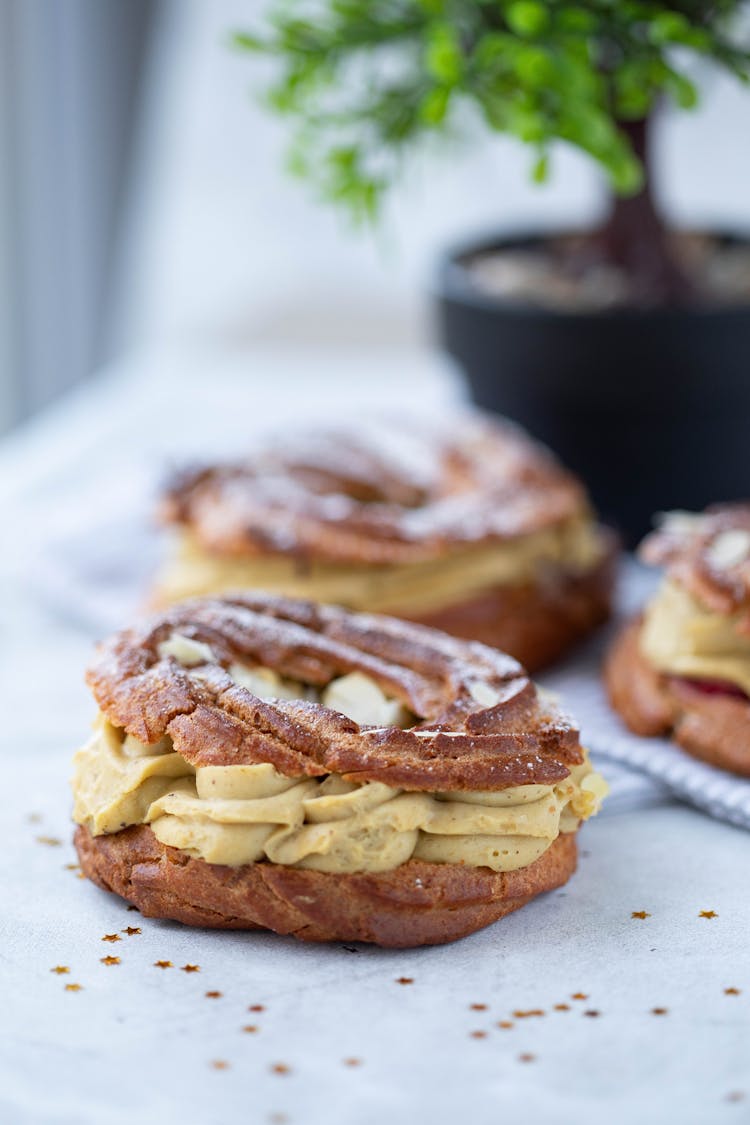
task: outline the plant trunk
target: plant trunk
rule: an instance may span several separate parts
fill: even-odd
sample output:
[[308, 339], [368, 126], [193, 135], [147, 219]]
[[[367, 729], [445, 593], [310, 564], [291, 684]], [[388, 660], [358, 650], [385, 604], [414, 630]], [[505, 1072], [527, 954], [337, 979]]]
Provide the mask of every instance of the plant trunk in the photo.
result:
[[654, 201], [649, 153], [649, 118], [622, 123], [621, 128], [628, 135], [635, 153], [641, 161], [645, 175], [643, 188], [633, 197], [613, 197], [608, 218], [595, 236], [596, 248], [601, 259], [620, 268], [628, 277], [635, 304], [685, 304], [696, 297], [695, 290], [675, 252], [674, 241]]

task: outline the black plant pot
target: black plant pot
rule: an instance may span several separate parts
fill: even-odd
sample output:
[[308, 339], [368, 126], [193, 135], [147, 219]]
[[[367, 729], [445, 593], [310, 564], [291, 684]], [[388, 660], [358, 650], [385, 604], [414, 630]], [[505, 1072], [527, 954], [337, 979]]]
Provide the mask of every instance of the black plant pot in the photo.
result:
[[548, 445], [585, 480], [601, 514], [618, 527], [631, 546], [648, 530], [653, 512], [675, 508], [696, 509], [715, 501], [750, 497], [750, 307], [656, 310], [632, 309], [598, 312], [566, 313], [499, 299], [479, 292], [466, 266], [474, 257], [491, 250], [540, 246], [541, 238], [489, 239], [461, 247], [443, 260], [439, 278], [439, 329], [443, 344], [465, 371], [476, 403], [513, 418]]

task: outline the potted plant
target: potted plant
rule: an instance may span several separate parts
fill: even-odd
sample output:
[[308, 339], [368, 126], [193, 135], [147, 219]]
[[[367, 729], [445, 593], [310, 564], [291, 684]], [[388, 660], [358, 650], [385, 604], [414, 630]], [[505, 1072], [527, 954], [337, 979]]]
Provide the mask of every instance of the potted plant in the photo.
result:
[[440, 337], [465, 370], [476, 402], [514, 417], [551, 445], [586, 478], [600, 507], [632, 538], [641, 534], [657, 508], [698, 506], [750, 493], [750, 242], [723, 232], [680, 232], [670, 228], [655, 201], [649, 146], [649, 125], [665, 98], [687, 109], [698, 101], [691, 67], [702, 58], [748, 81], [750, 50], [733, 36], [733, 18], [744, 5], [734, 0], [686, 0], [680, 3], [613, 0], [328, 0], [303, 5], [274, 0], [257, 32], [236, 36], [237, 45], [273, 57], [279, 68], [268, 94], [272, 107], [296, 121], [291, 165], [314, 182], [323, 197], [347, 207], [358, 219], [371, 219], [409, 152], [425, 137], [457, 129], [473, 110], [491, 131], [513, 135], [533, 150], [533, 179], [546, 180], [554, 143], [573, 145], [598, 163], [609, 187], [610, 203], [601, 225], [586, 231], [488, 237], [447, 254], [439, 273]]

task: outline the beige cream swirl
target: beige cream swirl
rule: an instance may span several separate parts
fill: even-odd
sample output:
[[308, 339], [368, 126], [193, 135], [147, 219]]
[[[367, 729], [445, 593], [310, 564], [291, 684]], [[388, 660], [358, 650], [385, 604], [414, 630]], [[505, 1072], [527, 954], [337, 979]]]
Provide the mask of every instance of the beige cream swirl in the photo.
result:
[[673, 675], [730, 682], [750, 694], [750, 636], [740, 630], [745, 620], [743, 614], [724, 615], [710, 610], [701, 604], [682, 586], [666, 579], [646, 611], [640, 637], [641, 650], [649, 662], [660, 671]]
[[149, 747], [122, 733], [100, 715], [92, 739], [75, 757], [75, 820], [96, 835], [115, 832], [134, 824], [149, 824], [159, 841], [214, 864], [235, 866], [264, 861], [327, 872], [387, 871], [413, 858], [439, 863], [463, 863], [508, 872], [528, 865], [544, 853], [561, 832], [571, 832], [598, 809], [607, 785], [586, 761], [557, 786], [525, 785], [494, 792], [422, 793], [401, 791], [378, 782], [353, 784], [334, 774], [322, 779], [285, 777], [268, 764], [194, 768], [173, 750], [167, 739]]
[[516, 585], [536, 580], [541, 569], [552, 566], [575, 573], [590, 569], [602, 559], [604, 546], [595, 526], [589, 518], [577, 517], [559, 525], [501, 542], [461, 547], [438, 558], [406, 564], [384, 565], [335, 563], [312, 559], [301, 565], [298, 558], [281, 554], [234, 556], [208, 552], [190, 533], [182, 533], [175, 551], [158, 582], [158, 599], [166, 604], [191, 596], [244, 588], [255, 588], [290, 596], [299, 596], [375, 612], [399, 612], [426, 613], [500, 585]]

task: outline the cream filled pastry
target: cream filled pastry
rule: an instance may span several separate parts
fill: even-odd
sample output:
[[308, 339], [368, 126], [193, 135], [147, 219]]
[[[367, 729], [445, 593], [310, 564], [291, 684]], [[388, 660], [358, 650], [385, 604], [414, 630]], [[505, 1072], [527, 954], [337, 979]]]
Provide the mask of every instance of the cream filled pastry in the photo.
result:
[[665, 567], [663, 583], [641, 614], [622, 631], [609, 655], [605, 675], [611, 701], [631, 729], [645, 735], [670, 734], [687, 751], [716, 765], [750, 777], [750, 504], [719, 505], [701, 514], [671, 513], [664, 517], [658, 530], [646, 540], [641, 550], [644, 561]]
[[575, 866], [575, 837], [579, 824], [597, 811], [607, 786], [589, 764], [573, 725], [539, 694], [516, 661], [494, 650], [401, 622], [262, 594], [187, 602], [106, 643], [88, 677], [100, 708], [92, 739], [76, 754], [74, 780], [76, 840], [83, 869], [94, 881], [131, 899], [143, 913], [195, 924], [242, 928], [268, 928], [313, 940], [364, 940], [392, 946], [449, 941], [487, 924], [568, 878]]
[[247, 588], [332, 602], [357, 610], [390, 613], [501, 647], [533, 669], [547, 663], [608, 616], [615, 553], [611, 536], [595, 523], [582, 485], [554, 461], [549, 453], [509, 424], [461, 413], [440, 426], [388, 420], [363, 422], [356, 432], [295, 433], [241, 463], [218, 465], [180, 474], [163, 500], [162, 517], [174, 529], [175, 547], [159, 578], [153, 601], [160, 606], [193, 596]]

